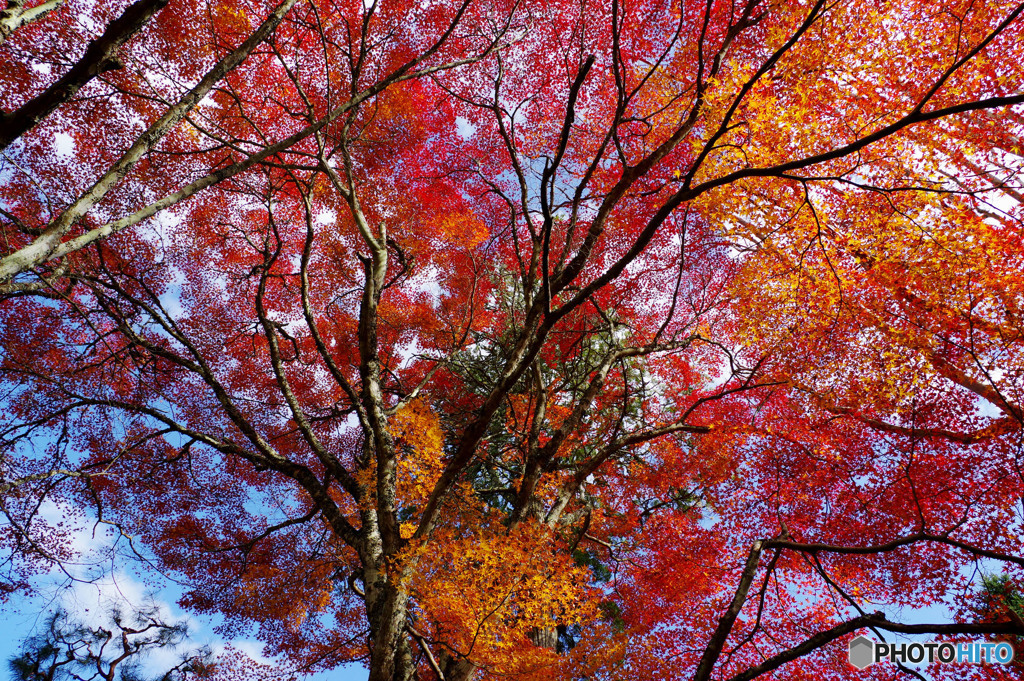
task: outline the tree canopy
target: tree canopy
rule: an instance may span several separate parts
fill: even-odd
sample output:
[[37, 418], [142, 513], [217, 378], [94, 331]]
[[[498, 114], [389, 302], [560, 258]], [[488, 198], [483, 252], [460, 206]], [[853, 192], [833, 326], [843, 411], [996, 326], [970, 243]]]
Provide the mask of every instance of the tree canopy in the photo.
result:
[[[373, 681], [524, 679], [849, 679], [845, 642], [857, 635], [936, 634], [950, 639], [1024, 636], [1018, 606], [1024, 530], [1024, 230], [1020, 176], [1024, 150], [1024, 6], [998, 0], [735, 0], [603, 3], [520, 0], [263, 0], [9, 1], [0, 16], [0, 382], [0, 497], [3, 595], [16, 599], [36, 574], [72, 559], [70, 538], [40, 510], [52, 502], [112, 526], [188, 589], [181, 605], [221, 617], [224, 636], [253, 633], [293, 671], [314, 672], [361, 660]], [[1020, 668], [939, 666], [933, 676], [1015, 678]], [[945, 621], [923, 621], [912, 612], [939, 602], [951, 608]], [[877, 672], [920, 676], [904, 666]]]

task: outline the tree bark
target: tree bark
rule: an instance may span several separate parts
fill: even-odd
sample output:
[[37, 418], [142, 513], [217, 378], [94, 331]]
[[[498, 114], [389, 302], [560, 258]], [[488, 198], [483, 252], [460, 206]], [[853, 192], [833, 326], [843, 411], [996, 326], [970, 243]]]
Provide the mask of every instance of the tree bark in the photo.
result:
[[[70, 99], [85, 85], [98, 75], [122, 67], [118, 54], [122, 45], [145, 25], [170, 0], [139, 0], [127, 8], [120, 17], [110, 23], [102, 35], [91, 42], [83, 55], [68, 72], [43, 92], [13, 112], [0, 112], [0, 150], [4, 149], [19, 137], [52, 113], [56, 108]], [[0, 43], [8, 36], [7, 21], [5, 16], [0, 22]], [[29, 13], [24, 10], [19, 16]], [[12, 11], [8, 9], [2, 14]]]
[[467, 659], [451, 655], [446, 651], [442, 651], [438, 657], [440, 665], [444, 675], [444, 681], [470, 681], [475, 675], [477, 668], [474, 664]]
[[39, 5], [28, 9], [24, 9], [24, 0], [9, 0], [4, 10], [0, 12], [0, 45], [4, 42], [19, 28], [42, 18], [51, 11], [63, 4], [64, 0], [47, 0]]

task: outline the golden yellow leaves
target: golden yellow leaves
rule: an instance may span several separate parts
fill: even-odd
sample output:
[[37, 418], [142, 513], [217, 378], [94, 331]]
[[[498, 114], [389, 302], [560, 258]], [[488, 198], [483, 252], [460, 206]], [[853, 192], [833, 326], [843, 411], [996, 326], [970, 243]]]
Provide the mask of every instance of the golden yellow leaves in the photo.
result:
[[[1022, 332], [1013, 307], [1023, 289], [1019, 239], [1014, 232], [973, 198], [940, 191], [868, 191], [839, 182], [775, 183], [751, 179], [700, 203], [700, 208], [734, 241], [743, 272], [733, 281], [734, 298], [744, 311], [737, 336], [748, 347], [788, 348], [777, 368], [841, 404], [861, 400], [868, 394], [878, 410], [889, 415], [908, 412], [921, 391], [951, 389], [953, 384], [982, 395], [978, 385], [998, 385], [1005, 377], [982, 370], [1024, 354], [1017, 344]], [[941, 131], [921, 131], [912, 139], [888, 145], [889, 161], [861, 171], [857, 181], [866, 185], [930, 187], [949, 170], [977, 163], [971, 156], [957, 157]]]
[[[397, 411], [390, 421], [392, 435], [402, 451], [398, 458], [397, 496], [404, 505], [416, 505], [425, 502], [444, 467], [442, 462], [444, 434], [439, 420], [425, 398], [417, 398]], [[403, 528], [410, 536], [412, 532]]]
[[225, 2], [220, 2], [215, 4], [211, 8], [211, 14], [217, 28], [222, 31], [227, 31], [237, 34], [244, 34], [251, 30], [251, 20], [246, 10], [241, 7]]
[[[979, 41], [1012, 6], [978, 8], [966, 2], [955, 10], [933, 13], [930, 5], [909, 1], [889, 3], [883, 9], [873, 3], [850, 2], [833, 4], [794, 41], [795, 30], [806, 20], [806, 6], [780, 4], [759, 28], [765, 34], [759, 43], [732, 50], [717, 77], [708, 81], [700, 121], [688, 141], [692, 154], [699, 154], [714, 140], [696, 178], [698, 183], [747, 167], [769, 167], [829, 152], [863, 138], [907, 115], [924, 98], [930, 96], [927, 110], [991, 94], [994, 86], [1003, 95], [1001, 75], [992, 68], [993, 58], [984, 51], [967, 62], [933, 94], [927, 86]], [[882, 163], [907, 140], [903, 133], [859, 151], [862, 166]], [[829, 175], [850, 172], [846, 160], [819, 164], [814, 174]], [[778, 59], [771, 67], [760, 70], [774, 51]], [[857, 24], [858, 30], [850, 34], [848, 26]], [[962, 24], [951, 19], [962, 15]]]
[[[399, 508], [418, 508], [424, 505], [443, 470], [444, 434], [440, 421], [426, 398], [420, 397], [400, 407], [389, 420], [389, 429], [394, 442], [397, 473], [395, 484], [395, 493]], [[375, 465], [359, 468], [353, 475], [365, 493], [362, 503], [369, 506], [376, 502], [376, 470]], [[407, 519], [399, 527], [402, 538], [409, 539], [415, 531], [415, 519]]]
[[429, 545], [413, 549], [406, 559], [417, 564], [409, 584], [425, 627], [459, 653], [495, 672], [516, 677], [555, 663], [554, 651], [538, 647], [532, 642], [538, 631], [553, 630], [559, 625], [583, 624], [597, 619], [598, 611], [589, 585], [589, 572], [571, 561], [549, 529], [536, 523], [522, 523], [510, 530], [494, 516], [482, 513], [475, 517], [476, 523], [462, 531], [449, 528], [442, 537], [436, 534]]
[[489, 232], [483, 222], [472, 213], [449, 213], [437, 219], [437, 230], [443, 237], [444, 243], [458, 246], [468, 250], [475, 248], [489, 236]]

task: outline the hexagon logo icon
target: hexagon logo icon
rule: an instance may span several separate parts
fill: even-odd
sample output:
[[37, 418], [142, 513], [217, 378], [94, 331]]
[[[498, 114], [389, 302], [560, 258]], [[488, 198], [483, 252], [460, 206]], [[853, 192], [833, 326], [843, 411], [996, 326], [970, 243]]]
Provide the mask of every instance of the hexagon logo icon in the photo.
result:
[[874, 663], [874, 641], [862, 635], [850, 640], [848, 656], [849, 663], [861, 671]]

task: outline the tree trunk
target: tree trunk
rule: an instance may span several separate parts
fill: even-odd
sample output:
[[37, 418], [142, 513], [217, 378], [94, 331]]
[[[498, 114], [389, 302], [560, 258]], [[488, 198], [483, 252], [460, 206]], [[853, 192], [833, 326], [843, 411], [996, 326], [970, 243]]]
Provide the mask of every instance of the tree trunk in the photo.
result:
[[557, 650], [558, 636], [558, 630], [555, 628], [538, 628], [532, 630], [528, 635], [531, 641], [539, 647], [546, 648], [555, 651]]
[[453, 656], [444, 650], [438, 656], [438, 661], [444, 675], [445, 681], [469, 681], [474, 677], [477, 667], [467, 659]]
[[364, 567], [363, 577], [365, 592], [364, 596], [370, 629], [370, 670], [369, 681], [411, 681], [416, 673], [406, 627], [408, 612], [408, 594], [402, 586], [402, 577], [388, 574], [387, 562], [375, 512], [371, 510], [363, 514], [364, 526], [371, 529], [365, 538], [361, 551], [361, 561]]
[[407, 595], [386, 582], [384, 588], [367, 586], [367, 606], [371, 629], [370, 673], [368, 681], [412, 681], [415, 671], [408, 637], [405, 631], [407, 615]]

